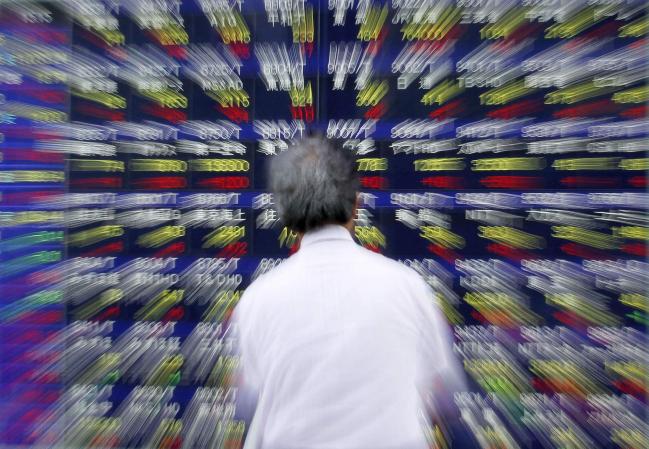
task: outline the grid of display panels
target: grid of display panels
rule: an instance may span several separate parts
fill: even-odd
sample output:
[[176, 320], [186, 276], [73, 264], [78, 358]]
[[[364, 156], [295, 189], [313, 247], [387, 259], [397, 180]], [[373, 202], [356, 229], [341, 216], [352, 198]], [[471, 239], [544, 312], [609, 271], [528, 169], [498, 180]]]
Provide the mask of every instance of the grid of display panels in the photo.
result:
[[436, 447], [573, 448], [647, 448], [647, 242], [649, 238], [647, 181], [647, 18], [643, 1], [289, 0], [71, 0], [41, 1], [3, 1], [0, 8], [0, 345], [2, 349], [0, 429], [1, 446], [117, 448], [240, 448], [248, 424], [235, 408], [237, 390], [229, 383], [237, 365], [228, 317], [248, 283], [293, 253], [297, 236], [281, 225], [266, 186], [267, 162], [304, 134], [319, 132], [356, 157], [363, 190], [354, 232], [357, 243], [414, 267], [428, 281], [455, 332], [455, 348], [471, 381], [471, 391], [455, 397], [465, 435], [452, 435], [444, 419], [435, 419], [429, 435]]

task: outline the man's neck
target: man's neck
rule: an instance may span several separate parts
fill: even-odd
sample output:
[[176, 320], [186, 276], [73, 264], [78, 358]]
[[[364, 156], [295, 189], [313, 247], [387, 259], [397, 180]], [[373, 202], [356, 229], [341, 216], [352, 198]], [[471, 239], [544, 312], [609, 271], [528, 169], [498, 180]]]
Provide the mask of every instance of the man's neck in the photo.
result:
[[[354, 231], [355, 224], [353, 219], [350, 219], [347, 223], [341, 224], [338, 225], [341, 226], [345, 228], [350, 233], [353, 238], [355, 234]], [[300, 243], [304, 235], [304, 233], [298, 233], [298, 240]]]

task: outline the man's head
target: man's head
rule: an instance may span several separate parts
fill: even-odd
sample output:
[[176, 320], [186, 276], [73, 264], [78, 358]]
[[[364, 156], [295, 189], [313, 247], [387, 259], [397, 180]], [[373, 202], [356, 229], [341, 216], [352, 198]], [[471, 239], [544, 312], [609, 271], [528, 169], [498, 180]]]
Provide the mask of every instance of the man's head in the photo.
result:
[[355, 211], [359, 180], [354, 161], [350, 154], [334, 146], [323, 138], [311, 137], [299, 141], [288, 149], [273, 158], [270, 167], [270, 186], [280, 218], [289, 229], [299, 233], [304, 233], [324, 225], [331, 224], [348, 225], [353, 218]]

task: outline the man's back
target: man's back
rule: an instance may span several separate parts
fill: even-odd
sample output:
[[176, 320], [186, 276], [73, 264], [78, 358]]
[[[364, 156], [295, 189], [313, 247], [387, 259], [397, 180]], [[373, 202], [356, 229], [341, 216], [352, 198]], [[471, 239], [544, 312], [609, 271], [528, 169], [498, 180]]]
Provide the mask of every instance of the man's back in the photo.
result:
[[420, 389], [430, 386], [435, 371], [444, 369], [449, 360], [448, 339], [427, 287], [414, 271], [396, 262], [362, 248], [354, 243], [348, 231], [340, 226], [327, 226], [305, 235], [299, 251], [273, 271], [263, 276], [246, 291], [237, 312], [239, 321], [244, 377], [260, 392], [256, 412], [245, 448], [289, 449], [334, 448], [346, 449], [423, 448], [426, 444], [422, 429]]

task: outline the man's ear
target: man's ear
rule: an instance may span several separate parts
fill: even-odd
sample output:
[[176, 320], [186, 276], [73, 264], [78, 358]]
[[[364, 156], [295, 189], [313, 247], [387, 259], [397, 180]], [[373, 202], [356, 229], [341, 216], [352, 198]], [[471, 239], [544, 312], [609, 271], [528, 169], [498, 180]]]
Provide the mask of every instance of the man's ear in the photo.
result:
[[349, 220], [345, 225], [346, 228], [353, 234], [354, 229], [355, 225], [355, 220], [357, 216], [357, 212], [359, 208], [360, 204], [360, 194], [356, 192], [356, 198], [354, 204], [354, 205], [351, 216]]
[[360, 192], [357, 192], [352, 215], [352, 222], [353, 222], [357, 215], [357, 212], [361, 205]]

